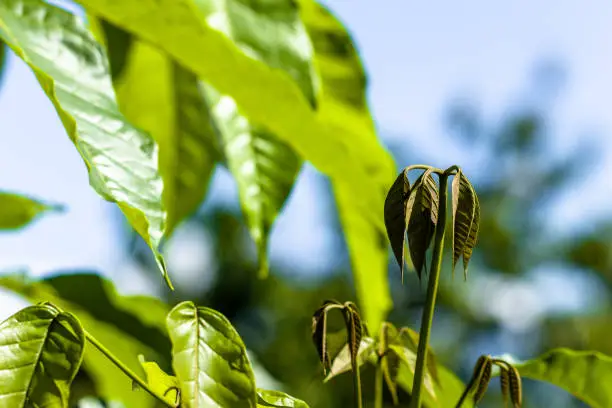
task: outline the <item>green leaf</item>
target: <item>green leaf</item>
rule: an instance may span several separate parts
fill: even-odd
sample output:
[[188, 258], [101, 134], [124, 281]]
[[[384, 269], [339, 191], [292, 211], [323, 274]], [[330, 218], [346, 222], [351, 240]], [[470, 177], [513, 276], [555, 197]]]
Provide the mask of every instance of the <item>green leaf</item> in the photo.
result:
[[6, 44], [3, 43], [5, 42], [0, 41], [0, 88], [1, 90], [2, 81], [3, 83], [4, 72], [6, 68], [6, 63], [8, 55], [7, 50]]
[[358, 367], [357, 358], [361, 343], [361, 339], [363, 336], [363, 325], [358, 311], [355, 305], [350, 302], [346, 304], [344, 311], [348, 335], [347, 343], [349, 347], [351, 355], [351, 360], [355, 371]]
[[[160, 362], [164, 368], [169, 368], [171, 344], [166, 332], [165, 319], [169, 307], [157, 299], [144, 296], [119, 296], [110, 282], [97, 275], [85, 273], [79, 274], [54, 276], [38, 281], [17, 275], [0, 277], [0, 286], [19, 294], [32, 302], [49, 301], [61, 308], [74, 314], [87, 330], [133, 371], [138, 372], [141, 366], [137, 356], [143, 353], [147, 358]], [[92, 384], [86, 392], [109, 401], [119, 402], [129, 408], [152, 408], [157, 401], [144, 391], [133, 392], [129, 379], [97, 349], [87, 344], [82, 369]]]
[[[396, 355], [400, 362], [397, 374], [397, 383], [408, 391], [410, 391], [412, 386], [416, 362], [417, 354], [409, 348], [392, 344], [389, 344], [389, 351]], [[435, 384], [430, 373], [426, 371], [423, 382], [426, 397], [425, 400], [436, 401], [437, 399], [437, 393], [435, 388]], [[408, 384], [410, 388], [406, 388]]]
[[0, 406], [13, 408], [24, 407], [68, 407], [69, 389], [82, 361], [85, 340], [82, 328], [76, 318], [69, 314], [61, 312], [49, 305], [37, 305], [23, 309], [0, 324]]
[[303, 401], [295, 398], [285, 393], [278, 391], [273, 391], [257, 389], [257, 407], [265, 407], [288, 408], [309, 408], [307, 404]]
[[176, 405], [180, 400], [180, 386], [178, 381], [175, 376], [171, 376], [166, 373], [154, 362], [146, 361], [142, 355], [138, 355], [138, 359], [142, 367], [145, 372], [147, 385], [155, 392], [165, 397], [169, 404]]
[[[403, 327], [400, 331], [396, 344], [407, 347], [407, 348], [417, 354], [419, 338], [419, 334], [415, 331], [407, 327]], [[440, 384], [440, 380], [437, 368], [438, 366], [435, 355], [432, 348], [428, 345], [427, 350], [427, 361], [426, 365], [429, 373], [437, 384]]]
[[[359, 55], [347, 30], [326, 8], [310, 0], [300, 0], [300, 12], [315, 50], [315, 61], [321, 80], [321, 92], [318, 99], [318, 119], [326, 130], [308, 130], [308, 140], [315, 142], [322, 134], [327, 136], [319, 141], [319, 150], [302, 149], [296, 142], [302, 142], [298, 133], [294, 134], [295, 142], [294, 148], [319, 169], [330, 176], [344, 234], [349, 250], [357, 295], [364, 320], [370, 328], [377, 331], [392, 305], [387, 276], [388, 258], [388, 248], [383, 220], [379, 213], [384, 206], [385, 194], [396, 173], [396, 167], [390, 155], [384, 148], [377, 137], [366, 99], [366, 77]], [[336, 150], [338, 139], [345, 144], [340, 151]], [[331, 169], [329, 165], [341, 164], [341, 168]], [[328, 150], [332, 154], [326, 158], [327, 153], [320, 148]], [[327, 160], [334, 163], [323, 163], [319, 160]]]
[[426, 170], [419, 178], [416, 182], [410, 194], [407, 204], [406, 214], [407, 220], [407, 229], [409, 248], [411, 259], [420, 280], [425, 266], [426, 252], [429, 247], [433, 237], [438, 216], [438, 188], [430, 170]]
[[61, 205], [45, 203], [40, 201], [23, 195], [7, 192], [0, 191], [0, 230], [16, 230], [24, 227], [32, 222], [41, 215], [46, 212], [63, 212], [65, 208]]
[[194, 408], [214, 406], [225, 407], [256, 407], [255, 379], [248, 359], [243, 341], [228, 320], [219, 312], [203, 307], [197, 307], [191, 302], [182, 302], [173, 308], [168, 315], [167, 324], [173, 347], [173, 368], [181, 386], [181, 401], [186, 408]]
[[[334, 358], [330, 367], [329, 374], [325, 377], [324, 382], [326, 382], [335, 377], [341, 374], [351, 371], [352, 367], [351, 352], [348, 344], [346, 344]], [[357, 366], [360, 367], [371, 360], [372, 358], [376, 358], [376, 344], [375, 340], [369, 337], [362, 337], [357, 355]]]
[[5, 0], [0, 3], [0, 38], [6, 42], [16, 55], [29, 65], [55, 108], [70, 138], [84, 161], [89, 172], [90, 183], [97, 193], [107, 200], [117, 204], [136, 231], [142, 236], [152, 249], [166, 282], [171, 286], [163, 258], [157, 248], [163, 236], [166, 214], [162, 204], [163, 183], [158, 172], [157, 147], [150, 136], [129, 124], [120, 113], [116, 104], [105, 54], [81, 21], [62, 9], [50, 5], [40, 0]]
[[466, 242], [463, 252], [463, 258], [464, 276], [467, 276], [467, 268], [472, 255], [473, 249], [477, 242], [480, 223], [480, 206], [478, 197], [470, 182], [470, 188], [474, 197], [475, 203], [474, 212], [474, 216], [472, 224], [470, 230], [469, 236]]
[[[258, 249], [259, 275], [263, 277], [268, 274], [268, 264], [267, 249], [268, 237], [274, 221], [281, 210], [289, 195], [303, 162], [286, 142], [280, 140], [265, 127], [247, 120], [231, 97], [220, 93], [211, 85], [203, 84], [221, 138], [225, 160], [237, 183], [241, 204], [249, 229]], [[306, 98], [315, 106], [314, 68], [312, 64], [313, 52], [308, 36], [299, 16], [297, 4], [291, 0], [276, 0], [267, 2], [264, 8], [261, 3], [230, 0], [215, 2], [195, 0], [207, 23], [224, 33], [241, 50], [247, 55], [287, 74], [297, 83]]]
[[[476, 216], [476, 211], [477, 197], [471, 184], [459, 169], [452, 182], [452, 212], [453, 234], [452, 242], [453, 252], [452, 270], [454, 275], [454, 268], [460, 257], [468, 250], [471, 255], [472, 248], [468, 249], [468, 245], [474, 245], [475, 241], [470, 240], [470, 235]], [[467, 263], [464, 263], [464, 276], [467, 280]], [[477, 234], [477, 225], [475, 232]]]
[[[114, 60], [122, 61], [121, 74], [113, 78], [120, 110], [130, 122], [151, 134], [159, 146], [159, 170], [164, 182], [163, 200], [167, 211], [166, 236], [169, 237], [179, 223], [198, 209], [206, 194], [218, 156], [218, 149], [216, 145], [216, 136], [207, 105], [200, 91], [198, 79], [191, 73], [169, 58], [162, 52], [150, 45], [132, 38], [127, 32], [124, 36], [112, 35], [120, 29], [103, 20], [98, 23], [103, 31], [108, 54], [111, 58], [111, 68]], [[128, 48], [130, 53], [124, 58], [117, 57]]]
[[[354, 265], [358, 265], [359, 272], [355, 275], [365, 277], [358, 282], [358, 292], [366, 320], [380, 325], [379, 316], [387, 312], [391, 305], [386, 279], [386, 244], [382, 245], [384, 237], [384, 222], [379, 215], [384, 203], [384, 194], [395, 173], [395, 167], [389, 155], [374, 136], [370, 116], [350, 124], [344, 123], [352, 114], [340, 115], [324, 113], [331, 111], [322, 105], [316, 113], [309, 100], [292, 77], [281, 70], [275, 69], [245, 53], [219, 29], [225, 20], [205, 19], [191, 0], [78, 0], [87, 10], [136, 35], [141, 39], [165, 51], [179, 63], [212, 86], [221, 94], [231, 96], [244, 114], [251, 122], [262, 126], [290, 145], [299, 156], [311, 162], [319, 170], [333, 179], [335, 189], [343, 190], [344, 199], [342, 209], [349, 208], [355, 221], [365, 223], [365, 227], [352, 228], [349, 240]], [[363, 242], [363, 261], [357, 262], [358, 245], [354, 241]], [[366, 233], [362, 238], [357, 238], [364, 228]], [[370, 123], [369, 127], [363, 128], [362, 123]], [[381, 242], [372, 249], [372, 242]], [[373, 293], [366, 296], [366, 288]]]
[[576, 351], [568, 349], [560, 348], [550, 351], [533, 360], [513, 364], [523, 378], [529, 378], [550, 383], [565, 390], [594, 408], [612, 407], [612, 390], [608, 385], [612, 375], [612, 357], [593, 351]]
[[385, 201], [384, 214], [385, 224], [388, 238], [391, 244], [392, 249], [401, 271], [402, 280], [403, 282], [404, 264], [404, 252], [406, 228], [406, 207], [407, 201], [410, 191], [410, 186], [409, 182], [403, 170], [398, 176], [393, 184], [390, 188]]

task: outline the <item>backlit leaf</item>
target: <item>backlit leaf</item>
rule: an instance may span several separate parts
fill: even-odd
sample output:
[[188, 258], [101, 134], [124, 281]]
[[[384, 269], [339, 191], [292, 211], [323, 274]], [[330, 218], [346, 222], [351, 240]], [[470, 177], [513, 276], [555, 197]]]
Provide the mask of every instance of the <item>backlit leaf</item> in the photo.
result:
[[159, 395], [163, 395], [170, 405], [176, 405], [180, 400], [180, 386], [178, 380], [173, 376], [167, 374], [154, 362], [146, 361], [142, 355], [139, 355], [139, 361], [145, 373], [147, 385], [155, 392]]
[[389, 190], [385, 201], [384, 212], [384, 216], [387, 233], [394, 254], [400, 268], [402, 277], [404, 269], [404, 252], [406, 228], [406, 202], [410, 192], [410, 185], [408, 180], [403, 170], [398, 176]]
[[[237, 183], [242, 208], [251, 234], [258, 248], [260, 266], [259, 271], [260, 276], [266, 276], [268, 272], [267, 246], [269, 234], [274, 221], [281, 210], [292, 188], [302, 163], [301, 159], [286, 142], [280, 140], [265, 127], [255, 122], [249, 122], [231, 97], [217, 92], [213, 86], [205, 83], [204, 88], [211, 106], [211, 112], [220, 134], [225, 161]], [[293, 0], [276, 0], [264, 2], [247, 2], [236, 0], [223, 0], [215, 3], [205, 0], [196, 0], [195, 4], [199, 7], [207, 23], [230, 38], [237, 47], [252, 58], [263, 62], [272, 68], [283, 71], [293, 79], [308, 100], [315, 105], [315, 94], [312, 44], [299, 17], [297, 5]]]
[[[311, 0], [300, 0], [300, 12], [314, 47], [316, 64], [321, 80], [321, 92], [318, 99], [318, 121], [337, 138], [341, 138], [347, 144], [341, 148], [344, 152], [335, 152], [326, 159], [338, 163], [344, 163], [339, 173], [332, 169], [328, 172], [317, 159], [323, 157], [323, 151], [319, 150], [316, 158], [296, 145], [296, 150], [319, 169], [330, 176], [344, 234], [348, 246], [356, 291], [363, 319], [370, 328], [377, 331], [392, 305], [387, 276], [388, 258], [388, 245], [381, 215], [387, 190], [396, 174], [396, 167], [391, 156], [384, 148], [377, 137], [366, 99], [366, 77], [359, 55], [347, 30], [326, 8]], [[337, 144], [332, 135], [319, 142], [328, 144], [325, 149]], [[373, 213], [367, 215], [362, 207], [365, 203]], [[342, 157], [347, 154], [355, 164], [351, 164]], [[311, 141], [318, 139], [319, 134], [309, 136]], [[346, 183], [347, 178], [354, 177], [354, 181]]]
[[[454, 276], [454, 269], [457, 262], [467, 249], [470, 233], [476, 217], [476, 210], [477, 198], [473, 189], [470, 183], [459, 169], [452, 182], [452, 213], [453, 231], [452, 244], [453, 252], [452, 270]], [[467, 280], [467, 268], [464, 268], [464, 275]], [[471, 247], [469, 250], [471, 255]]]
[[291, 408], [308, 408], [308, 405], [303, 401], [293, 397], [285, 393], [278, 391], [274, 391], [257, 389], [257, 407]]
[[[351, 352], [348, 344], [347, 343], [333, 359], [330, 370], [324, 381], [324, 383], [341, 374], [348, 372], [352, 370]], [[362, 337], [357, 356], [357, 366], [361, 367], [371, 359], [376, 358], [376, 344], [373, 338], [367, 337]]]
[[568, 349], [560, 348], [548, 352], [535, 359], [513, 364], [522, 378], [529, 378], [550, 383], [565, 390], [594, 408], [612, 407], [612, 390], [609, 386], [609, 381], [612, 377], [612, 357], [593, 351], [576, 351]]
[[19, 229], [27, 225], [33, 221], [39, 216], [46, 212], [60, 212], [64, 210], [64, 207], [60, 205], [44, 203], [32, 198], [18, 194], [0, 191], [0, 230], [14, 230]]
[[69, 389], [82, 361], [85, 337], [79, 322], [70, 314], [61, 312], [49, 305], [37, 305], [23, 309], [0, 324], [0, 406], [15, 408], [48, 407], [68, 408]]
[[39, 0], [3, 0], [0, 4], [0, 39], [6, 42], [16, 55], [29, 65], [57, 112], [71, 140], [84, 161], [89, 172], [90, 183], [97, 193], [106, 199], [117, 204], [135, 230], [142, 236], [152, 249], [166, 282], [171, 286], [163, 258], [157, 248], [163, 236], [166, 215], [162, 203], [163, 182], [158, 172], [157, 147], [149, 135], [134, 127], [119, 113], [104, 52], [80, 20], [64, 10]]
[[[402, 327], [399, 333], [397, 344], [401, 345], [416, 353], [418, 349], [419, 335], [417, 332], [407, 327]], [[427, 350], [427, 358], [426, 367], [429, 373], [437, 384], [440, 384], [439, 374], [437, 368], [438, 366], [435, 355], [432, 348], [428, 345]]]
[[219, 312], [203, 307], [197, 307], [191, 302], [182, 302], [173, 308], [168, 315], [167, 323], [173, 347], [173, 367], [180, 384], [182, 405], [188, 408], [201, 408], [213, 406], [226, 407], [256, 407], [256, 392], [254, 375], [248, 359], [243, 341], [228, 320]]
[[438, 194], [437, 185], [429, 169], [418, 178], [410, 194], [413, 198], [414, 202], [410, 203], [412, 197], [410, 197], [406, 212], [407, 219], [407, 230], [409, 246], [409, 250], [412, 262], [420, 279], [425, 266], [426, 252], [429, 247], [433, 237], [438, 216]]
[[[91, 273], [52, 276], [41, 280], [30, 280], [25, 276], [13, 275], [0, 277], [0, 286], [23, 296], [31, 302], [49, 301], [61, 308], [74, 314], [90, 334], [95, 337], [129, 368], [136, 372], [142, 370], [137, 355], [142, 354], [160, 363], [165, 368], [170, 368], [170, 342], [167, 336], [165, 324], [165, 317], [169, 308], [157, 299], [145, 296], [118, 296], [111, 282]], [[133, 391], [129, 379], [96, 348], [87, 343], [80, 377], [86, 377], [87, 390], [78, 389], [78, 392], [122, 404], [126, 407], [135, 408], [154, 408], [157, 401], [144, 391]], [[79, 375], [72, 386], [78, 385]]]
[[[100, 24], [104, 32], [106, 48], [111, 60], [111, 67], [114, 60], [122, 61], [121, 74], [113, 78], [120, 110], [132, 123], [151, 134], [159, 146], [159, 170], [164, 182], [163, 200], [168, 214], [166, 236], [170, 235], [178, 224], [198, 209], [204, 199], [218, 156], [217, 137], [207, 105], [199, 89], [199, 81], [194, 75], [169, 58], [162, 52], [148, 44], [133, 38], [127, 33], [123, 36], [113, 35], [114, 32], [122, 30], [102, 20]], [[116, 57], [128, 48], [129, 52], [126, 58]]]
[[[408, 348], [402, 346], [390, 345], [389, 350], [395, 354], [399, 358], [400, 364], [396, 376], [398, 385], [402, 386], [406, 391], [411, 392], [414, 375], [417, 354]], [[436, 401], [437, 399], [435, 384], [430, 374], [426, 371], [423, 382], [426, 397], [425, 400]], [[409, 383], [410, 388], [406, 389]]]

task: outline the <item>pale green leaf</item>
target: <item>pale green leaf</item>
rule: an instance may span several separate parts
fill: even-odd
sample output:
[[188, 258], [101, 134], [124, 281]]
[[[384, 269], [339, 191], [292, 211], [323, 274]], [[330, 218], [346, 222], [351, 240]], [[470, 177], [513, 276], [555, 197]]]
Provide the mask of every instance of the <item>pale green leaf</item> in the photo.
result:
[[[61, 308], [74, 314], [89, 333], [95, 337], [128, 367], [137, 373], [142, 369], [137, 355], [142, 354], [163, 364], [164, 367], [170, 368], [170, 342], [167, 336], [164, 320], [169, 308], [159, 300], [143, 296], [119, 296], [110, 282], [94, 274], [74, 274], [53, 276], [39, 281], [16, 275], [0, 277], [0, 286], [19, 294], [32, 302], [49, 301]], [[82, 368], [87, 374], [88, 389], [79, 392], [121, 403], [126, 407], [135, 408], [154, 408], [157, 401], [144, 391], [133, 391], [130, 380], [96, 348], [87, 344]]]
[[[373, 236], [382, 243], [384, 239], [384, 225], [380, 212], [383, 206], [385, 190], [395, 170], [390, 157], [376, 138], [368, 139], [373, 133], [370, 118], [358, 120], [346, 127], [339, 126], [351, 115], [330, 115], [315, 111], [294, 78], [281, 70], [275, 69], [244, 52], [219, 29], [224, 22], [222, 17], [212, 22], [205, 19], [192, 0], [77, 0], [91, 13], [101, 17], [165, 51], [180, 64], [193, 72], [222, 94], [231, 96], [249, 120], [262, 126], [290, 145], [303, 159], [311, 161], [320, 171], [331, 177], [338, 186], [350, 193], [352, 211], [367, 222], [368, 229], [376, 226], [376, 234], [368, 233], [364, 241]], [[367, 273], [373, 276], [369, 286], [375, 300], [365, 313], [373, 319], [390, 308], [387, 285], [382, 283], [383, 260], [382, 244], [375, 247], [376, 256], [364, 255], [361, 275]], [[365, 139], [359, 133], [364, 122], [370, 124]], [[384, 163], [384, 172], [370, 168], [372, 163]], [[363, 291], [367, 283], [360, 284], [359, 295], [365, 299]], [[336, 126], [328, 119], [336, 117]], [[372, 157], [363, 162], [363, 156]], [[369, 144], [361, 143], [367, 139]]]
[[130, 223], [151, 247], [166, 281], [171, 286], [162, 256], [158, 251], [158, 246], [163, 236], [166, 215], [162, 203], [163, 182], [158, 172], [157, 147], [150, 136], [129, 124], [120, 113], [116, 104], [105, 54], [80, 20], [64, 10], [39, 0], [3, 0], [0, 4], [0, 39], [4, 40], [20, 59], [28, 64], [55, 108], [71, 140], [88, 168], [91, 186], [105, 199], [117, 203]]
[[0, 230], [16, 230], [26, 226], [32, 222], [41, 215], [46, 212], [61, 212], [65, 210], [62, 205], [46, 203], [40, 201], [26, 196], [14, 193], [0, 191]]
[[243, 341], [228, 320], [219, 312], [203, 307], [197, 307], [191, 302], [182, 302], [173, 308], [168, 315], [167, 322], [169, 333], [172, 343], [173, 363], [174, 371], [181, 386], [181, 397], [182, 405], [187, 408], [222, 407], [256, 407], [256, 392], [254, 375], [248, 359]]
[[173, 376], [169, 375], [160, 368], [157, 363], [145, 360], [144, 356], [139, 355], [138, 358], [146, 376], [146, 383], [151, 389], [159, 395], [163, 395], [168, 403], [175, 406], [180, 400], [179, 381]]
[[552, 350], [535, 359], [513, 364], [523, 378], [529, 378], [550, 383], [565, 390], [594, 408], [604, 408], [612, 406], [612, 390], [609, 386], [610, 379], [612, 379], [612, 357], [593, 351], [577, 351], [561, 348]]
[[[260, 277], [268, 274], [267, 242], [273, 223], [288, 197], [303, 162], [288, 144], [280, 140], [264, 127], [248, 120], [241, 112], [235, 101], [230, 96], [219, 94], [212, 85], [203, 84], [221, 138], [225, 161], [236, 181], [242, 208], [251, 234], [258, 248]], [[299, 16], [297, 4], [291, 0], [275, 0], [266, 2], [265, 7], [259, 2], [246, 2], [239, 0], [223, 0], [215, 3], [205, 0], [195, 0], [208, 24], [226, 35], [244, 53], [276, 69], [282, 70], [294, 79], [305, 96], [314, 104], [315, 100], [313, 58], [312, 46]]]
[[285, 393], [278, 391], [274, 391], [257, 389], [257, 407], [291, 408], [309, 408], [307, 404], [303, 401], [293, 397]]
[[[314, 47], [316, 64], [321, 80], [321, 93], [318, 99], [319, 120], [336, 138], [340, 137], [349, 144], [342, 149], [353, 159], [347, 160], [343, 152], [337, 151], [325, 159], [342, 165], [342, 169], [325, 169], [330, 166], [319, 162], [325, 154], [321, 151], [313, 154], [296, 146], [296, 150], [331, 177], [335, 197], [345, 238], [348, 245], [359, 304], [368, 327], [377, 330], [392, 306], [387, 277], [388, 252], [382, 213], [386, 193], [395, 175], [395, 165], [391, 157], [378, 140], [366, 101], [366, 78], [358, 53], [348, 32], [338, 20], [324, 7], [311, 0], [301, 0], [300, 4], [301, 14]], [[326, 139], [318, 141], [320, 148], [334, 149], [334, 136], [326, 133]], [[365, 213], [361, 205], [371, 202], [370, 214]], [[314, 136], [312, 128], [309, 132], [312, 141], [317, 140], [320, 133]], [[345, 182], [354, 177], [353, 181]]]
[[[350, 349], [348, 344], [346, 344], [333, 359], [329, 372], [329, 373], [324, 380], [326, 382], [335, 377], [341, 374], [351, 371], [352, 367], [352, 362]], [[376, 356], [376, 344], [373, 338], [363, 336], [361, 340], [357, 354], [357, 366], [360, 367], [371, 360], [370, 359]]]
[[[115, 70], [121, 73], [113, 78], [120, 110], [130, 122], [150, 133], [159, 145], [159, 170], [164, 182], [163, 200], [167, 212], [166, 237], [170, 235], [178, 224], [198, 209], [206, 194], [218, 156], [216, 141], [217, 136], [207, 106], [199, 88], [199, 81], [194, 75], [169, 58], [162, 52], [148, 44], [131, 38], [130, 34], [124, 32], [124, 37], [112, 34], [122, 30], [102, 20], [98, 23], [102, 28], [108, 55], [111, 56], [111, 68], [114, 59], [123, 65]], [[128, 48], [130, 53], [124, 58], [117, 57]]]
[[69, 389], [82, 361], [85, 337], [79, 322], [70, 314], [61, 312], [49, 305], [37, 305], [23, 309], [0, 324], [0, 406], [15, 408], [46, 407], [68, 408]]

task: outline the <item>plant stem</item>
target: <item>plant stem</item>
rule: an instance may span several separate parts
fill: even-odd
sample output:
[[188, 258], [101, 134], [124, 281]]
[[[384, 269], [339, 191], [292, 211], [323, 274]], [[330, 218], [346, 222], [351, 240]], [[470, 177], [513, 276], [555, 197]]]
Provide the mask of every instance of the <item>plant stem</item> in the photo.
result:
[[411, 408], [421, 408], [421, 392], [425, 371], [427, 356], [427, 351], [433, 318], [441, 268], [446, 224], [447, 188], [448, 180], [448, 175], [446, 172], [439, 176], [440, 185], [439, 192], [438, 217], [434, 240], [434, 244], [425, 304], [422, 316], [414, 378], [412, 390]]
[[353, 374], [355, 398], [356, 400], [357, 408], [362, 408], [362, 394], [361, 389], [360, 372], [360, 368], [357, 364], [357, 366], [355, 369]]
[[374, 408], [383, 408], [383, 376], [382, 365], [382, 361], [380, 357], [376, 366], [375, 381], [375, 403]]
[[159, 394], [150, 388], [147, 383], [132, 371], [95, 338], [84, 329], [83, 328], [86, 339], [96, 348], [101, 352], [126, 375], [152, 396], [160, 401], [165, 405], [174, 408], [176, 408], [176, 406], [168, 402], [163, 395]]

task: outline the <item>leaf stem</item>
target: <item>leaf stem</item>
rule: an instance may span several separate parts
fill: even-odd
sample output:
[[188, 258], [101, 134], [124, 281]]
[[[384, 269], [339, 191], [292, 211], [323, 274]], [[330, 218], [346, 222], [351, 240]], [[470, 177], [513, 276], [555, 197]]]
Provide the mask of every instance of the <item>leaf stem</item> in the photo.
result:
[[412, 390], [411, 408], [421, 408], [421, 391], [425, 372], [425, 368], [427, 357], [427, 351], [433, 318], [441, 268], [445, 233], [446, 227], [446, 217], [448, 174], [445, 172], [439, 176], [440, 186], [439, 191], [438, 220], [435, 233], [434, 244], [425, 304], [422, 317], [419, 339], [415, 372]]
[[147, 383], [132, 371], [93, 336], [84, 329], [83, 329], [86, 339], [96, 348], [102, 353], [116, 366], [126, 375], [152, 396], [157, 399], [165, 405], [169, 407], [176, 408], [176, 405], [170, 403], [165, 399], [163, 395], [159, 394], [150, 388]]
[[382, 360], [380, 357], [376, 366], [375, 379], [375, 403], [374, 408], [383, 408], [383, 377], [382, 364]]
[[353, 372], [354, 388], [355, 396], [357, 407], [358, 408], [362, 408], [362, 393], [361, 388], [360, 371], [360, 367], [357, 365]]

